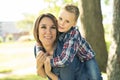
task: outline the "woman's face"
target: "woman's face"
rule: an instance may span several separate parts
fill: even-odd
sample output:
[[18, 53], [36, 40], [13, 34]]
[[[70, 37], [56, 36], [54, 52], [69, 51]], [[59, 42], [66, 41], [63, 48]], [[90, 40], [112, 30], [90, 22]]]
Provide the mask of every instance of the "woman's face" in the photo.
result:
[[43, 45], [44, 46], [52, 46], [50, 45], [54, 46], [54, 41], [55, 43], [57, 33], [56, 28], [56, 27], [53, 22], [49, 17], [45, 17], [40, 21], [39, 26], [39, 38], [41, 42]]

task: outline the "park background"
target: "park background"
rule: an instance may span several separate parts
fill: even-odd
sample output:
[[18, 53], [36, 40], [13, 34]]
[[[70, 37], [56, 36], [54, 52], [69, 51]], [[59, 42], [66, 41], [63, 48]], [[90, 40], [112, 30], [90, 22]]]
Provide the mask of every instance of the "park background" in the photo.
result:
[[[35, 20], [38, 15], [45, 12], [50, 12], [57, 16], [60, 8], [63, 3], [72, 3], [78, 5], [79, 5], [78, 2], [79, 0], [37, 0], [0, 0], [0, 11], [1, 9], [0, 18], [0, 80], [41, 80], [45, 80], [36, 75], [36, 63], [33, 51], [34, 43], [35, 45], [35, 39], [34, 41], [32, 30], [34, 23]], [[113, 10], [113, 0], [99, 0], [100, 2], [103, 20], [102, 21], [104, 30], [105, 40], [107, 48], [108, 53], [111, 42], [111, 35], [110, 37], [112, 24]], [[107, 75], [105, 71], [101, 72], [104, 79], [102, 80], [107, 80]], [[80, 25], [80, 21], [78, 21], [78, 26]]]

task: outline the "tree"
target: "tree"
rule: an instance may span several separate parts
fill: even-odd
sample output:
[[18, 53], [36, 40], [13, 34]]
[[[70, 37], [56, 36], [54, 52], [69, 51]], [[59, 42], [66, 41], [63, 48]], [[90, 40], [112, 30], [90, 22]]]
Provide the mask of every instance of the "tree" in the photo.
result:
[[81, 22], [80, 30], [82, 34], [91, 45], [96, 54], [96, 58], [101, 71], [105, 71], [104, 72], [106, 71], [107, 59], [108, 55], [107, 54], [107, 50], [105, 41], [104, 36], [104, 31], [102, 21], [102, 16], [101, 9], [100, 0], [79, 0], [79, 6], [78, 4], [80, 11], [80, 22], [81, 20], [80, 24]]
[[107, 68], [108, 80], [119, 80], [120, 78], [120, 0], [114, 0], [113, 9], [114, 10], [113, 13], [113, 20], [112, 35], [112, 42], [110, 47], [110, 51], [108, 59], [108, 64]]

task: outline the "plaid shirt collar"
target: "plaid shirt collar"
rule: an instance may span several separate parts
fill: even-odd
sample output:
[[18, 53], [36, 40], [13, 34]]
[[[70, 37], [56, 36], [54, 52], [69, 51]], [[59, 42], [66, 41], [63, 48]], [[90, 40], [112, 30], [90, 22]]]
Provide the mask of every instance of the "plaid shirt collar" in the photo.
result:
[[68, 35], [68, 33], [72, 30], [76, 28], [74, 27], [70, 27], [72, 28], [68, 31], [64, 33], [61, 32], [59, 38], [60, 41], [64, 40], [62, 41], [64, 41], [66, 35]]

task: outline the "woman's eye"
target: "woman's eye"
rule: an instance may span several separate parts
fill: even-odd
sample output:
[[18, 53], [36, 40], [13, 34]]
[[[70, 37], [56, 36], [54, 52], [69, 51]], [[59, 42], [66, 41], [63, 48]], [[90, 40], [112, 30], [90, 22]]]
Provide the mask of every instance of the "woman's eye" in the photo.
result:
[[47, 27], [44, 25], [42, 25], [41, 28], [45, 29]]
[[56, 29], [56, 26], [51, 26], [52, 29]]

